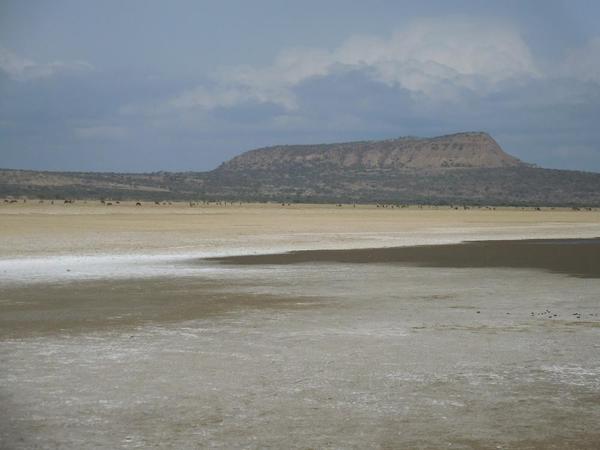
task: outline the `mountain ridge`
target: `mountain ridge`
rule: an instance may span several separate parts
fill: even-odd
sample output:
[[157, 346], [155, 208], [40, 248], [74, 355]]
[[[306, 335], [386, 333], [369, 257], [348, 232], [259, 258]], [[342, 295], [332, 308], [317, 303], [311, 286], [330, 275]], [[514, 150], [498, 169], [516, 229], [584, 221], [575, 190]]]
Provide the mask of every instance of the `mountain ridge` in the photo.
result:
[[346, 143], [274, 146], [251, 150], [233, 158], [213, 170], [205, 172], [104, 173], [0, 170], [0, 197], [10, 198], [21, 197], [53, 199], [100, 199], [157, 201], [172, 200], [200, 201], [209, 200], [273, 201], [318, 203], [379, 202], [392, 203], [509, 205], [600, 206], [600, 173], [537, 168], [505, 153], [492, 137], [482, 132], [466, 132], [432, 138], [405, 137], [380, 141], [358, 141]]
[[280, 169], [292, 166], [296, 169], [311, 168], [321, 165], [343, 169], [396, 169], [429, 169], [458, 167], [467, 168], [522, 167], [528, 165], [515, 157], [506, 153], [490, 135], [484, 132], [464, 132], [430, 138], [402, 137], [384, 140], [344, 142], [325, 144], [289, 145], [269, 146], [248, 151], [222, 164], [217, 170], [227, 170], [232, 171]]

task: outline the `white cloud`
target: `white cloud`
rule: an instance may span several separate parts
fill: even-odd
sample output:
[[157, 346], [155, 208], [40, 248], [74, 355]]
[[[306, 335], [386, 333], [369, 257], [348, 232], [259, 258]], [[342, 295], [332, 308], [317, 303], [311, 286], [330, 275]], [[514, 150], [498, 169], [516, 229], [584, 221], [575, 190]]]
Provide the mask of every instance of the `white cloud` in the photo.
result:
[[49, 77], [61, 73], [86, 70], [91, 70], [93, 67], [88, 63], [84, 61], [68, 61], [70, 62], [55, 61], [47, 63], [38, 63], [29, 59], [23, 58], [4, 48], [0, 47], [0, 70], [6, 74], [12, 79], [18, 81], [26, 81], [36, 79]]
[[513, 27], [498, 23], [461, 18], [449, 18], [447, 19], [431, 19], [418, 21], [406, 28], [395, 33], [388, 39], [380, 39], [369, 37], [351, 39], [335, 52], [336, 59], [342, 64], [353, 65], [362, 65], [372, 68], [378, 79], [389, 84], [397, 84], [411, 91], [419, 91], [428, 95], [434, 94], [435, 86], [444, 81], [472, 89], [477, 90], [511, 78], [538, 76], [538, 71], [526, 44]]
[[497, 83], [510, 79], [540, 76], [526, 43], [514, 28], [501, 23], [456, 17], [436, 19], [420, 20], [386, 38], [371, 36], [354, 36], [335, 49], [295, 49], [284, 51], [267, 67], [241, 67], [224, 70], [218, 74], [215, 88], [211, 89], [204, 86], [182, 93], [168, 102], [167, 109], [174, 109], [230, 107], [243, 102], [274, 103], [290, 111], [298, 107], [293, 88], [310, 79], [334, 74], [338, 70], [364, 70], [376, 81], [405, 89], [411, 92], [440, 100], [457, 100], [462, 88], [482, 93], [494, 88]]

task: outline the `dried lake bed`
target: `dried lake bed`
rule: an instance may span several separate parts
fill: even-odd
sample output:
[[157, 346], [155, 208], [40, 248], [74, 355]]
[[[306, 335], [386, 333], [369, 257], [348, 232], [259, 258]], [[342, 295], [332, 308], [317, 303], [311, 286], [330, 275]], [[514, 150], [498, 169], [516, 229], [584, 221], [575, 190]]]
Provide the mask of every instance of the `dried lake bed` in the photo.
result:
[[[600, 442], [600, 279], [594, 274], [596, 241], [564, 241], [600, 237], [600, 213], [593, 211], [499, 209], [495, 210], [387, 209], [365, 206], [236, 205], [192, 208], [186, 205], [157, 206], [27, 205], [0, 207], [0, 448], [499, 448], [597, 448]], [[589, 273], [518, 264], [413, 264], [384, 257], [364, 258], [365, 249], [438, 244], [440, 249], [463, 241], [516, 240], [521, 239], [558, 239], [587, 249]], [[253, 256], [301, 250], [293, 257]], [[242, 255], [259, 260], [222, 259]]]

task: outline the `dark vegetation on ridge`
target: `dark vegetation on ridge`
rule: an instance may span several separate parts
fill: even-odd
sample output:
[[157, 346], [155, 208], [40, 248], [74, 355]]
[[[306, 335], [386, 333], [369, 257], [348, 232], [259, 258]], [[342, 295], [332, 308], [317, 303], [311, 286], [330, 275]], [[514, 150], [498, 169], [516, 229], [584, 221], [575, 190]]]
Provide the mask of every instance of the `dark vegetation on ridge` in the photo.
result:
[[0, 170], [0, 197], [22, 197], [56, 199], [66, 198], [132, 200], [224, 200], [306, 202], [366, 202], [441, 204], [464, 203], [472, 204], [600, 206], [600, 174], [585, 172], [536, 168], [509, 155], [486, 133], [460, 133], [429, 139], [409, 138], [332, 144], [276, 146], [249, 151], [208, 172], [158, 172], [145, 174]]

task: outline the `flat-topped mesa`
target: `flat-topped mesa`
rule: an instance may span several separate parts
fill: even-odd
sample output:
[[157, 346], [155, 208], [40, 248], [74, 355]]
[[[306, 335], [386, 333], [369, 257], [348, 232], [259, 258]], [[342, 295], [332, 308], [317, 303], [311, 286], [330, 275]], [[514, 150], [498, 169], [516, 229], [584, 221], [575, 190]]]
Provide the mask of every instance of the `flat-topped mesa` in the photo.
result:
[[267, 147], [246, 152], [221, 165], [218, 170], [238, 171], [255, 170], [279, 170], [287, 168], [314, 168], [366, 170], [375, 169], [433, 169], [456, 168], [493, 168], [527, 166], [522, 161], [504, 152], [491, 136], [483, 132], [466, 132], [432, 138], [421, 138], [407, 137], [378, 141], [365, 141], [342, 143], [307, 145], [287, 145]]

